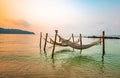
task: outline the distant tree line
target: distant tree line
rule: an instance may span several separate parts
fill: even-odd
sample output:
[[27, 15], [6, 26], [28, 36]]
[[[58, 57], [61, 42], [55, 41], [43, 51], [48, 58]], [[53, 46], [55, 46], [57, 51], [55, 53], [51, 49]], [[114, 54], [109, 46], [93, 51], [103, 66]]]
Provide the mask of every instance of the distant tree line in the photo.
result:
[[18, 29], [8, 29], [0, 28], [0, 34], [36, 34], [34, 32], [26, 31]]
[[[120, 39], [120, 37], [116, 37], [108, 36], [103, 37], [106, 39]], [[101, 38], [101, 36], [85, 36], [85, 38]]]

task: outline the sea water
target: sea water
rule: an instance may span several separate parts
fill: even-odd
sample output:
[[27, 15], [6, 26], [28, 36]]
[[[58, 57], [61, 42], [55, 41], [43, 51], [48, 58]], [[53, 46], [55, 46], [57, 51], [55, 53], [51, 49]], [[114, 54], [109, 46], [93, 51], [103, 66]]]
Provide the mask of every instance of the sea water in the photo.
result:
[[[43, 39], [42, 42], [42, 47], [40, 51], [39, 42], [39, 35], [27, 35], [7, 34], [0, 34], [0, 78], [120, 78], [120, 40], [118, 39], [106, 39], [105, 42], [105, 55], [106, 56], [102, 57], [102, 45], [99, 44], [90, 48], [82, 50], [77, 50], [72, 48], [68, 46], [69, 47], [65, 47], [57, 46], [55, 48], [54, 59], [51, 59], [51, 55], [52, 51], [53, 48], [51, 44], [47, 43], [46, 52], [43, 51], [43, 49], [45, 41]], [[98, 39], [87, 38], [83, 38], [83, 44], [88, 44]], [[77, 40], [77, 37], [74, 39]]]

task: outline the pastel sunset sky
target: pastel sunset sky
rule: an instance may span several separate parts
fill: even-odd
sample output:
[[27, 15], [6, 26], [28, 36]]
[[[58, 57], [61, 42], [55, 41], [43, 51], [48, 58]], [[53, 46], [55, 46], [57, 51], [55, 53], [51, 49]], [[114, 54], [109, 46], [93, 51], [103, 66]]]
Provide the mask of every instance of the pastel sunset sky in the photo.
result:
[[25, 30], [29, 30], [37, 33], [42, 32], [54, 33], [54, 30], [57, 29], [62, 34], [66, 34], [73, 33], [77, 34], [81, 33], [85, 35], [97, 35], [101, 34], [101, 33], [104, 29], [108, 35], [115, 35], [119, 34], [120, 36], [120, 0], [0, 0], [0, 27], [7, 28], [21, 29]]

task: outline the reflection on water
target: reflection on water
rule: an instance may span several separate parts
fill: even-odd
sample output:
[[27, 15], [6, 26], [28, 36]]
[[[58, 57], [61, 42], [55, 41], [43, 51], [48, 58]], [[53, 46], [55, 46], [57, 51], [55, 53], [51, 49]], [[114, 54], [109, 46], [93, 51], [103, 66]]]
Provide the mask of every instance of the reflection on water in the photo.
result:
[[79, 55], [74, 57], [70, 57], [61, 59], [59, 59], [59, 56], [60, 52], [63, 53], [61, 54], [66, 53], [66, 51], [71, 52], [73, 51], [66, 50], [62, 50], [60, 51], [57, 51], [59, 52], [55, 54], [55, 57], [57, 58], [53, 59], [52, 60], [54, 69], [55, 68], [61, 68], [67, 71], [68, 74], [72, 74], [73, 76], [73, 73], [81, 77], [92, 77], [90, 78], [95, 77], [102, 77], [100, 78], [104, 77], [104, 59], [103, 61], [104, 57], [101, 61], [98, 61], [93, 58], [89, 56], [85, 56]]
[[[51, 55], [52, 49], [51, 45], [48, 44], [46, 48], [46, 52], [43, 51], [43, 49], [40, 49], [39, 44], [39, 36], [35, 35], [0, 35], [0, 78], [17, 78], [15, 77], [22, 78], [66, 78], [118, 78], [120, 77], [119, 72], [120, 74], [120, 70], [119, 67], [120, 63], [118, 62], [120, 57], [119, 56], [119, 44], [113, 44], [116, 43], [120, 43], [120, 42], [115, 40], [111, 42], [112, 41], [107, 40], [106, 43], [106, 55], [103, 57], [101, 56], [102, 54], [101, 50], [102, 51], [100, 46], [95, 46], [89, 49], [79, 51], [80, 50], [75, 50], [73, 53], [73, 49], [69, 47], [65, 47], [65, 48], [57, 46], [56, 49], [55, 54], [55, 58], [53, 59], [51, 59]], [[86, 39], [82, 41], [87, 41], [87, 39]], [[88, 42], [93, 40], [91, 39], [92, 40], [88, 40]], [[43, 43], [44, 43], [44, 41], [42, 41]], [[42, 44], [42, 45], [43, 46], [44, 44]]]

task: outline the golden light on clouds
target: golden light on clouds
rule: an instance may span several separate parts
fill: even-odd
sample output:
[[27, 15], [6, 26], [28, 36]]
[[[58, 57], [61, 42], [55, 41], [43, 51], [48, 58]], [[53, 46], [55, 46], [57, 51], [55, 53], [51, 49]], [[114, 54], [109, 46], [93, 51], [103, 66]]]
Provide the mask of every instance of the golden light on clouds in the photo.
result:
[[[31, 28], [36, 27], [40, 27], [41, 29], [44, 28], [45, 30], [45, 24], [46, 26], [51, 25], [51, 26], [53, 25], [57, 25], [61, 24], [62, 25], [67, 24], [72, 22], [71, 19], [73, 19], [75, 14], [73, 10], [74, 10], [70, 3], [66, 3], [65, 1], [47, 0], [1, 0], [0, 3], [2, 6], [2, 8], [0, 8], [1, 13], [2, 12], [0, 16], [0, 19], [2, 23], [1, 24], [7, 27], [10, 26], [10, 27], [12, 26], [13, 27], [21, 25], [22, 24], [18, 24], [22, 20], [29, 22], [31, 24]], [[46, 29], [48, 28], [47, 26]], [[16, 24], [14, 23], [18, 23]]]
[[73, 8], [70, 8], [71, 6], [65, 3], [53, 0], [49, 1], [50, 0], [45, 1], [47, 0], [43, 1], [45, 0], [34, 0], [36, 1], [32, 0], [26, 1], [28, 0], [24, 1], [20, 1], [19, 4], [15, 5], [19, 8], [19, 11], [15, 10], [18, 12], [28, 20], [31, 20], [33, 22], [35, 21], [48, 23], [51, 22], [66, 21], [72, 17], [73, 15], [72, 11], [70, 10]]
[[[105, 29], [107, 32], [110, 25], [114, 31], [112, 32], [113, 34], [115, 30], [119, 32], [119, 17], [120, 12], [119, 7], [119, 1], [115, 1], [115, 2], [111, 0], [111, 2], [107, 1], [108, 0], [104, 1], [102, 0], [93, 2], [88, 0], [89, 1], [85, 0], [0, 0], [0, 27], [22, 28], [23, 29], [27, 27], [23, 25], [27, 24], [25, 25], [29, 24], [29, 26], [27, 28], [35, 31], [41, 31], [45, 30], [47, 31], [51, 29], [51, 30], [58, 29], [64, 30], [64, 29], [68, 31], [68, 27], [69, 29], [69, 31], [72, 32], [74, 27], [74, 31], [77, 32], [81, 31], [85, 32], [92, 31], [92, 32], [100, 31], [102, 31], [97, 28], [96, 24], [99, 25], [99, 22], [103, 22], [108, 26], [109, 27]], [[11, 20], [11, 24], [9, 21], [6, 20]], [[109, 30], [109, 33], [111, 33], [110, 31], [112, 30]], [[115, 22], [118, 24], [114, 24]], [[14, 24], [13, 22], [14, 19]], [[103, 27], [104, 29], [104, 26]], [[89, 31], [88, 29], [89, 28]]]

